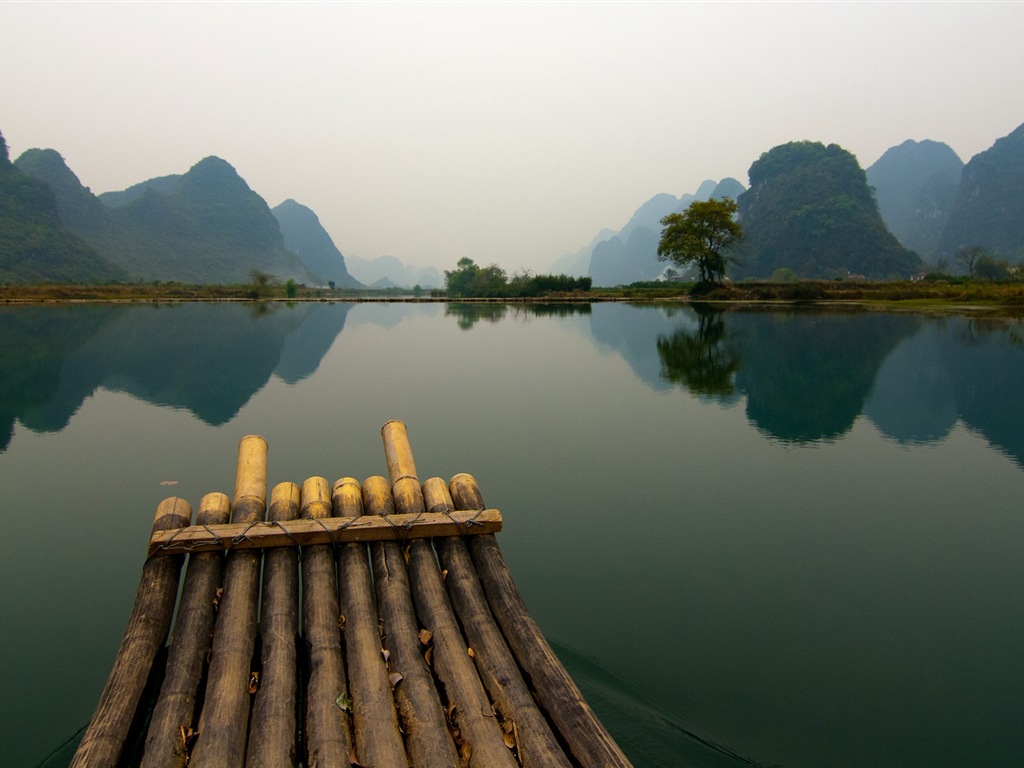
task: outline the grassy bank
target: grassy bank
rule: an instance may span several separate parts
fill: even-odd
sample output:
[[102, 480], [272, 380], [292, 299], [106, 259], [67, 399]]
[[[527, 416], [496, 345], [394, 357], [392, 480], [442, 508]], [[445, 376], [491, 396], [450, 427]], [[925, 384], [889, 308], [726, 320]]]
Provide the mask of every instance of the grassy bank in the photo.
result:
[[[697, 300], [714, 302], [838, 304], [912, 310], [947, 308], [954, 309], [986, 309], [1024, 315], [1024, 284], [955, 280], [936, 280], [913, 282], [803, 281], [791, 283], [752, 282], [731, 283], [700, 296], [691, 296], [692, 285], [682, 284], [651, 283], [565, 294], [553, 293], [530, 301], [675, 301]], [[405, 300], [442, 301], [447, 299], [442, 292], [416, 292], [394, 289], [380, 291], [297, 287], [291, 293], [283, 286], [250, 286], [186, 285], [177, 283], [96, 285], [47, 283], [6, 285], [0, 286], [0, 302], [8, 303], [273, 300], [280, 301], [382, 301]], [[503, 302], [515, 299], [490, 299]]]

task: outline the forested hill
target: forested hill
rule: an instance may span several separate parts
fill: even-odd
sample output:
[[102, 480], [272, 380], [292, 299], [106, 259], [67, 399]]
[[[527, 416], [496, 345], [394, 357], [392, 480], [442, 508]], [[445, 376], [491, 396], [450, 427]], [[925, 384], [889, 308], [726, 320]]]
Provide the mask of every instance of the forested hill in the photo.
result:
[[907, 248], [927, 259], [933, 256], [954, 203], [964, 165], [958, 155], [946, 144], [929, 140], [919, 141], [907, 140], [901, 144], [890, 148], [866, 171], [867, 180], [874, 189], [882, 219], [896, 238]]
[[153, 280], [198, 283], [246, 283], [255, 269], [280, 279], [317, 284], [324, 282], [286, 249], [280, 229], [266, 202], [248, 186], [231, 165], [219, 158], [207, 157], [181, 176], [163, 177], [136, 185], [124, 193], [106, 198], [119, 206], [110, 208], [83, 186], [56, 150], [27, 150], [15, 163], [17, 168], [47, 184], [53, 191], [62, 223], [100, 253], [124, 269], [129, 280]]
[[10, 162], [6, 141], [0, 134], [0, 282], [38, 282], [112, 281], [126, 278], [124, 271], [98, 254], [96, 250], [71, 232], [61, 223], [54, 194], [46, 184], [22, 172]]
[[923, 268], [919, 257], [902, 246], [884, 225], [863, 171], [854, 156], [838, 145], [803, 141], [780, 145], [765, 153], [750, 166], [750, 189], [738, 198], [740, 220], [745, 232], [745, 239], [736, 254], [739, 262], [730, 272], [734, 277], [770, 277], [777, 269], [788, 268], [801, 277], [829, 279], [859, 273], [873, 279], [905, 278]]
[[289, 198], [271, 210], [278, 223], [287, 249], [298, 256], [311, 269], [324, 280], [335, 283], [336, 287], [349, 288], [359, 288], [364, 286], [348, 272], [344, 257], [320, 222], [314, 211]]
[[997, 140], [991, 148], [976, 155], [964, 167], [957, 196], [937, 250], [940, 256], [951, 258], [960, 247], [977, 246], [990, 250], [1002, 259], [1017, 260], [1024, 254], [1024, 124], [1008, 135]]

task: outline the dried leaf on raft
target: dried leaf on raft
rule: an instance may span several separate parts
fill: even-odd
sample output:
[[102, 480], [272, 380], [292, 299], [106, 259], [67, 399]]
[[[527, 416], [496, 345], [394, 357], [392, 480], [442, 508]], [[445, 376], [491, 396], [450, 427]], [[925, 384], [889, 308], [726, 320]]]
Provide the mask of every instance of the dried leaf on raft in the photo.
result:
[[221, 598], [223, 594], [223, 588], [219, 586], [216, 590], [215, 595], [213, 601], [213, 606], [218, 606]]
[[470, 658], [475, 658], [475, 654], [472, 648], [473, 647], [467, 647], [467, 652]]
[[381, 653], [386, 665], [390, 660], [390, 650], [382, 648]]
[[352, 712], [352, 700], [347, 692], [344, 692], [336, 698], [336, 702], [337, 706], [344, 711], [348, 712]]
[[399, 672], [394, 672], [390, 674], [388, 678], [392, 688], [394, 688], [404, 678]]
[[426, 650], [424, 654], [424, 659], [428, 667], [432, 667], [432, 658], [433, 646], [429, 646]]
[[252, 671], [248, 687], [249, 694], [255, 694], [258, 689], [259, 683], [259, 671]]
[[510, 749], [515, 749], [519, 754], [520, 750], [518, 731], [518, 727], [514, 720], [509, 719], [504, 721], [503, 726], [503, 740], [506, 746]]
[[432, 633], [428, 630], [423, 628], [419, 631], [418, 636], [421, 644], [425, 645], [429, 645], [432, 639]]
[[338, 622], [339, 628], [343, 633], [345, 631], [346, 619], [345, 614], [339, 614], [339, 618]]

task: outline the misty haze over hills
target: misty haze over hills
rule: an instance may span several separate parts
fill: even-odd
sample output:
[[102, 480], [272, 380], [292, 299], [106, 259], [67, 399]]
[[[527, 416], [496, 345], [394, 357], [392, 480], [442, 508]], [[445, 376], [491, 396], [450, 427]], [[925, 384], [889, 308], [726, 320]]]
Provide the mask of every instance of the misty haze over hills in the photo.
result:
[[694, 201], [728, 197], [735, 199], [745, 190], [742, 184], [735, 179], [727, 178], [719, 182], [705, 180], [693, 194], [687, 193], [677, 198], [667, 193], [657, 194], [639, 207], [625, 225], [617, 232], [602, 229], [588, 247], [571, 256], [562, 257], [557, 264], [570, 274], [591, 276], [597, 286], [610, 286], [657, 279], [664, 271], [667, 265], [657, 259], [657, 246], [662, 227], [661, 220], [666, 215], [684, 210]]
[[285, 245], [290, 251], [296, 255], [323, 280], [342, 288], [358, 288], [364, 286], [348, 272], [345, 259], [330, 236], [322, 226], [316, 214], [310, 209], [289, 198], [276, 207], [272, 211], [279, 224]]
[[292, 253], [285, 248], [281, 232], [266, 202], [252, 191], [231, 165], [216, 156], [203, 159], [183, 175], [162, 177], [138, 184], [120, 193], [104, 196], [106, 202], [84, 187], [56, 150], [30, 149], [14, 162], [17, 169], [47, 184], [54, 193], [61, 222], [103, 256], [121, 267], [132, 281], [177, 281], [193, 283], [244, 283], [256, 269], [278, 278], [318, 284], [321, 280]]
[[[692, 195], [657, 194], [642, 204], [619, 230], [601, 229], [586, 246], [555, 261], [554, 273], [591, 276], [596, 287], [659, 279], [667, 266], [656, 254], [663, 216], [685, 209], [692, 201], [725, 196], [739, 200], [739, 217], [747, 233], [733, 277], [770, 278], [775, 270], [788, 269], [796, 278], [833, 277], [856, 273], [882, 279], [905, 278], [929, 265], [958, 269], [953, 256], [960, 247], [977, 246], [1010, 263], [1024, 258], [1024, 129], [1023, 125], [964, 164], [948, 146], [936, 141], [906, 141], [885, 152], [865, 173], [851, 154], [836, 145], [797, 141], [775, 147], [750, 166], [751, 190], [732, 178], [704, 181]], [[184, 173], [162, 176], [97, 196], [84, 186], [55, 149], [29, 149], [12, 164], [4, 142], [0, 168], [0, 275], [6, 281], [174, 281], [196, 283], [246, 283], [256, 270], [280, 280], [345, 288], [443, 288], [445, 279], [440, 269], [404, 263], [392, 256], [367, 259], [343, 255], [312, 210], [289, 198], [274, 210], [220, 157], [206, 157]]]
[[352, 274], [369, 287], [380, 289], [398, 287], [410, 289], [418, 285], [424, 289], [443, 288], [445, 284], [444, 277], [436, 267], [424, 267], [404, 263], [394, 256], [385, 255], [371, 260], [352, 256], [347, 257], [347, 263]]
[[919, 142], [908, 140], [899, 145], [891, 148], [866, 170], [867, 181], [873, 187], [881, 216], [892, 233], [905, 247], [918, 253], [922, 258], [929, 259], [934, 255], [955, 200], [964, 164], [954, 151], [946, 144], [929, 140]]

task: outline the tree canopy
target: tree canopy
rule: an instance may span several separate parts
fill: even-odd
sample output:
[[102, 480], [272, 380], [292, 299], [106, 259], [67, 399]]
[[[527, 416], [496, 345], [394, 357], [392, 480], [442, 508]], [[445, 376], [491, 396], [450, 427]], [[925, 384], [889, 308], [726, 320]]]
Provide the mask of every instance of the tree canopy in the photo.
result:
[[679, 266], [684, 267], [692, 263], [697, 266], [700, 284], [719, 284], [724, 279], [728, 257], [728, 249], [742, 238], [742, 228], [735, 218], [737, 203], [729, 198], [693, 202], [684, 212], [668, 214], [660, 221], [664, 226], [658, 246], [658, 258], [663, 261], [671, 260]]
[[445, 272], [446, 290], [448, 297], [513, 297], [536, 296], [548, 293], [584, 291], [590, 291], [592, 280], [588, 277], [575, 277], [563, 275], [532, 275], [527, 272], [519, 273], [509, 280], [504, 269], [494, 264], [487, 267], [479, 267], [471, 258], [465, 257], [457, 261], [457, 269]]
[[780, 267], [792, 269], [800, 278], [831, 279], [858, 272], [872, 279], [902, 278], [921, 270], [922, 265], [917, 255], [906, 250], [885, 227], [865, 175], [855, 156], [836, 144], [824, 145], [819, 142], [801, 141], [778, 146], [765, 153], [751, 165], [749, 172], [751, 187], [738, 198], [739, 214], [746, 235], [737, 255], [741, 262], [733, 277], [767, 277]]

